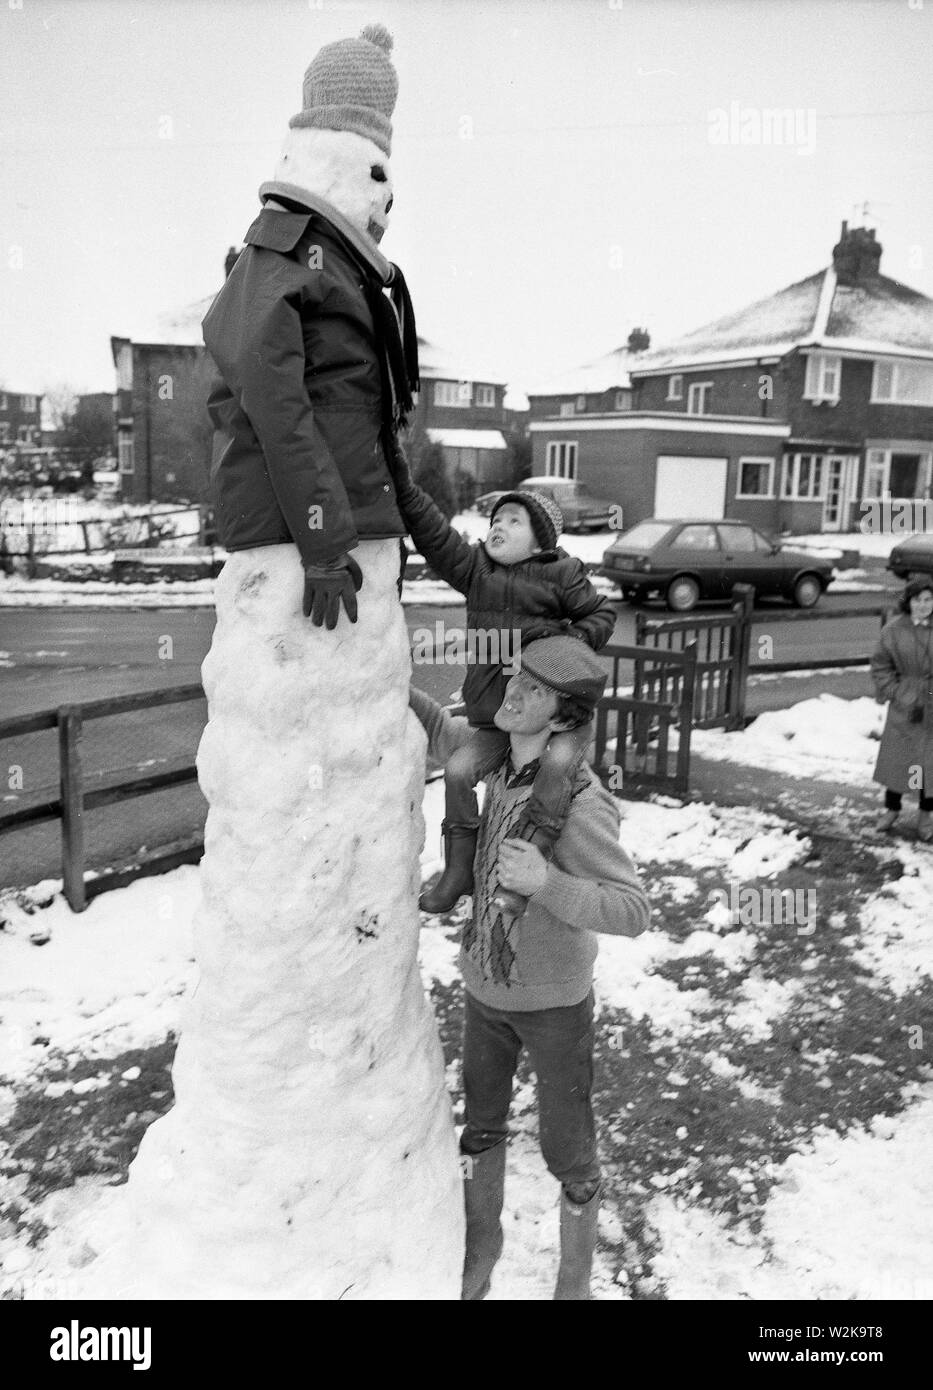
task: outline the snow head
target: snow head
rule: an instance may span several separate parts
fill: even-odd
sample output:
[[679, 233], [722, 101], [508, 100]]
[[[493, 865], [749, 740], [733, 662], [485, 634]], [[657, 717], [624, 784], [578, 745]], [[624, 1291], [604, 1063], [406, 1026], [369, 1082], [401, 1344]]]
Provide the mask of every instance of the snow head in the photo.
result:
[[331, 204], [359, 231], [378, 244], [383, 237], [393, 199], [389, 158], [391, 151], [391, 118], [397, 97], [398, 81], [390, 56], [394, 40], [382, 25], [364, 27], [359, 38], [342, 40], [323, 46], [306, 71], [303, 84], [303, 109], [292, 118], [275, 173], [275, 180], [316, 195]]

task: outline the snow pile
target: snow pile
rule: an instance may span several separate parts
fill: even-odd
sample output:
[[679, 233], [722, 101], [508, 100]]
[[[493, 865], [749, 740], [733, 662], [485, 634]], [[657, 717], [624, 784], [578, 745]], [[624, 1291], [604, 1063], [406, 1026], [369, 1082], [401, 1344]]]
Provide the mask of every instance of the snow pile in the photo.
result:
[[[193, 979], [192, 919], [199, 897], [198, 869], [189, 865], [164, 876], [137, 880], [124, 890], [103, 894], [92, 901], [85, 913], [75, 916], [60, 896], [37, 917], [9, 913], [11, 927], [0, 933], [0, 1077], [6, 1082], [21, 1079], [53, 1053], [112, 1056], [126, 1049], [159, 1043], [179, 1025], [180, 998]], [[38, 926], [51, 937], [40, 949], [30, 941], [29, 931]]]
[[848, 701], [826, 693], [818, 697], [799, 702], [788, 709], [761, 713], [745, 731], [729, 733], [718, 730], [694, 730], [691, 748], [702, 757], [773, 770], [794, 777], [865, 785], [871, 781], [886, 709], [867, 696]]
[[653, 876], [655, 863], [679, 861], [698, 869], [729, 866], [729, 879], [746, 881], [759, 877], [767, 877], [784, 870], [807, 855], [810, 843], [779, 818], [744, 807], [720, 807], [702, 803], [673, 806], [656, 803], [619, 803], [622, 816], [621, 842], [643, 870]]
[[729, 1227], [724, 1219], [701, 1207], [688, 1207], [679, 1199], [660, 1195], [649, 1204], [649, 1221], [662, 1240], [661, 1252], [653, 1259], [653, 1272], [665, 1282], [669, 1299], [930, 1299], [933, 1295], [933, 1172], [929, 1159], [929, 1143], [933, 1125], [933, 1084], [926, 1084], [905, 1111], [893, 1117], [882, 1116], [841, 1136], [832, 1130], [818, 1130], [807, 1152], [792, 1155], [778, 1170], [778, 1180], [764, 1207], [760, 1236], [744, 1222]]
[[461, 1179], [441, 1049], [418, 973], [417, 863], [423, 829], [424, 735], [408, 707], [409, 659], [405, 626], [396, 591], [398, 546], [385, 542], [362, 542], [357, 553], [364, 574], [356, 625], [342, 616], [336, 632], [311, 626], [301, 615], [302, 569], [294, 546], [271, 546], [232, 555], [217, 584], [217, 626], [202, 672], [210, 711], [198, 754], [199, 780], [209, 803], [195, 939], [200, 982], [187, 1001], [173, 1069], [175, 1106], [146, 1131], [124, 1187], [83, 1235], [98, 1257], [85, 1270], [85, 1297], [356, 1299], [458, 1297], [462, 1259]]
[[933, 905], [930, 891], [929, 856], [904, 846], [899, 848], [898, 856], [905, 866], [904, 874], [871, 898], [860, 913], [859, 946], [853, 953], [854, 959], [899, 997], [923, 984], [933, 973]]

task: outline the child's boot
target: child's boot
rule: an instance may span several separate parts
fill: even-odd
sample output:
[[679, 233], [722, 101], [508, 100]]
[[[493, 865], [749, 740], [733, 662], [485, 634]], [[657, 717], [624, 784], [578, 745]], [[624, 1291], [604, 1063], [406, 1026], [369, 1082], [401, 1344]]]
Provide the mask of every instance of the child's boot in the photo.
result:
[[435, 914], [451, 911], [461, 896], [473, 893], [473, 864], [478, 830], [476, 826], [450, 823], [445, 820], [442, 825], [444, 843], [445, 867], [441, 876], [432, 889], [424, 890], [419, 899], [419, 907], [422, 911]]
[[[520, 893], [498, 886], [494, 895], [493, 904], [507, 915], [517, 918], [521, 917], [527, 908], [528, 898]], [[522, 833], [521, 828], [516, 836], [536, 845], [547, 861], [551, 859], [554, 846], [559, 836], [560, 830], [544, 826], [535, 826], [531, 833]]]

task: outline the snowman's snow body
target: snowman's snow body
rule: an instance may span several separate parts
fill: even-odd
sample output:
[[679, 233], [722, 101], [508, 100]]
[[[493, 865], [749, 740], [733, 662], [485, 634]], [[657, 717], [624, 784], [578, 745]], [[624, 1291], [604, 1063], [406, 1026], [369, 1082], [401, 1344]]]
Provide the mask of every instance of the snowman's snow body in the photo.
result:
[[[440, 1046], [417, 968], [419, 853], [423, 837], [424, 734], [408, 707], [410, 664], [406, 626], [397, 593], [398, 542], [368, 540], [352, 552], [364, 574], [356, 625], [342, 612], [335, 631], [314, 627], [301, 613], [303, 570], [295, 545], [273, 545], [232, 553], [217, 583], [217, 627], [203, 670], [210, 714], [198, 754], [199, 779], [209, 803], [195, 944], [201, 978], [187, 1006], [174, 1068], [175, 1106], [146, 1132], [110, 1230], [90, 1239], [101, 1255], [85, 1271], [88, 1297], [457, 1299], [462, 1265], [462, 1201], [458, 1161]], [[378, 147], [356, 133], [291, 129], [275, 178], [329, 200], [360, 230], [379, 240], [392, 190], [387, 160]], [[386, 181], [373, 184], [374, 164], [382, 165]]]

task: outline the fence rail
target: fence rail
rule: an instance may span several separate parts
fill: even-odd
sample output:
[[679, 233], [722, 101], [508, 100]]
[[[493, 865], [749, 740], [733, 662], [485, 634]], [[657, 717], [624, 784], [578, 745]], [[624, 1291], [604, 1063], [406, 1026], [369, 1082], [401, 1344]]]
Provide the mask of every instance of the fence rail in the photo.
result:
[[[696, 642], [681, 650], [658, 653], [638, 645], [609, 644], [600, 654], [613, 658], [612, 693], [604, 697], [596, 708], [595, 750], [594, 767], [616, 790], [615, 773], [638, 786], [667, 790], [684, 796], [689, 790], [690, 740], [693, 723], [697, 667]], [[629, 696], [619, 694], [619, 668], [622, 661], [632, 661], [637, 669], [647, 662], [662, 668], [659, 685], [676, 690], [670, 698], [645, 698], [637, 693]], [[671, 730], [677, 732], [677, 748], [672, 747]]]
[[[90, 529], [95, 526], [122, 526], [130, 530], [134, 527], [144, 532], [140, 540], [132, 543], [141, 548], [154, 548], [160, 538], [153, 534], [154, 527], [165, 518], [182, 514], [191, 515], [198, 513], [198, 532], [185, 533], [185, 537], [197, 535], [198, 546], [206, 546], [213, 531], [212, 508], [204, 504], [193, 503], [164, 510], [125, 516], [117, 515], [68, 519], [44, 525], [40, 522], [6, 520], [0, 508], [0, 555], [12, 559], [21, 557], [32, 563], [47, 557], [108, 552], [125, 544], [115, 545], [112, 540], [102, 540], [101, 544], [93, 544]], [[78, 527], [82, 535], [82, 544], [77, 546], [46, 548], [37, 547], [35, 533], [51, 532], [69, 527]], [[26, 546], [25, 550], [10, 550], [5, 539], [21, 531], [26, 533]]]
[[[64, 894], [73, 912], [83, 911], [99, 883], [85, 880], [84, 812], [197, 780], [195, 763], [181, 765], [166, 771], [125, 778], [93, 791], [86, 788], [81, 749], [84, 722], [91, 720], [205, 697], [203, 687], [197, 683], [67, 705], [0, 721], [0, 740], [38, 731], [58, 729], [59, 796], [30, 806], [0, 813], [0, 834], [53, 820], [61, 820], [62, 877]], [[147, 858], [147, 867], [161, 870], [192, 859], [199, 850], [200, 840], [164, 847]]]

